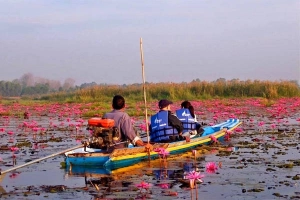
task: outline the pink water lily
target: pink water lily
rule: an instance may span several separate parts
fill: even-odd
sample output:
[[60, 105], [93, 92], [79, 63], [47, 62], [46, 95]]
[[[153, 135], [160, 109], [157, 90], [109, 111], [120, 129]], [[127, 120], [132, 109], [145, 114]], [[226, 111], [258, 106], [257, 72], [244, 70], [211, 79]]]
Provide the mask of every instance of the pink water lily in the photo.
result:
[[10, 150], [14, 152], [19, 150], [19, 148], [17, 147], [11, 147]]
[[147, 131], [147, 129], [146, 124], [140, 124], [139, 128], [143, 131]]
[[165, 183], [161, 183], [161, 184], [156, 185], [163, 189], [168, 189], [169, 188], [169, 184]]
[[197, 180], [202, 183], [202, 181], [203, 183], [202, 178], [205, 176], [199, 173], [201, 172], [193, 171], [195, 170], [191, 171], [186, 175], [186, 179], [193, 180]]
[[11, 136], [12, 135], [15, 133], [12, 131], [8, 131], [7, 134]]
[[215, 136], [211, 135], [208, 137], [210, 138], [212, 143], [214, 144], [218, 144], [219, 142]]
[[271, 136], [270, 138], [273, 142], [274, 140], [275, 142], [276, 138], [275, 136]]
[[239, 127], [237, 127], [234, 131], [238, 133], [243, 132], [243, 129]]
[[20, 173], [18, 173], [13, 173], [9, 175], [9, 178], [14, 179], [15, 177], [16, 179], [19, 174]]
[[165, 148], [155, 148], [154, 151], [158, 153], [160, 157], [165, 158], [167, 158], [165, 157], [170, 154], [169, 153]]
[[230, 140], [230, 136], [233, 132], [231, 130], [227, 130], [224, 137], [225, 141], [229, 141]]
[[149, 189], [151, 185], [152, 184], [147, 183], [143, 181], [142, 182], [136, 185], [136, 187], [140, 188], [141, 189]]
[[200, 183], [204, 182], [202, 180], [202, 178], [205, 176], [199, 173], [201, 172], [191, 171], [184, 177], [187, 179], [189, 179], [190, 183], [190, 187], [191, 189], [196, 188], [197, 182], [196, 183], [197, 179]]
[[163, 163], [163, 167], [166, 168], [167, 168], [167, 155], [169, 155], [169, 153], [166, 149], [162, 148], [154, 148], [154, 151], [158, 153], [160, 161], [161, 161], [161, 166]]
[[215, 173], [218, 168], [215, 162], [208, 162], [206, 165], [206, 172], [209, 173]]
[[275, 125], [274, 123], [270, 125], [271, 129], [275, 129], [276, 127], [276, 123]]

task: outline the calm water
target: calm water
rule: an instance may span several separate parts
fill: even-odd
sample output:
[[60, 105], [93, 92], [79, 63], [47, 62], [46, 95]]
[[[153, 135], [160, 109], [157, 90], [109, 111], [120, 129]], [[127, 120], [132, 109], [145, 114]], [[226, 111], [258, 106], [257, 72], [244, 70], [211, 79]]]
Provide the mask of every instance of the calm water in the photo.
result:
[[[190, 152], [178, 156], [168, 156], [166, 169], [159, 160], [141, 163], [127, 168], [116, 170], [112, 172], [95, 168], [80, 168], [66, 169], [60, 166], [65, 158], [61, 155], [19, 169], [1, 176], [0, 192], [2, 199], [232, 199], [300, 199], [300, 147], [299, 143], [300, 137], [300, 121], [296, 120], [300, 118], [298, 110], [285, 118], [277, 119], [267, 117], [262, 110], [251, 108], [252, 115], [242, 115], [238, 116], [244, 123], [240, 126], [242, 130], [231, 135], [230, 140], [216, 146], [203, 146], [196, 149], [196, 157]], [[63, 124], [61, 119], [55, 118], [31, 116], [26, 122], [30, 123], [34, 120], [38, 125], [39, 129], [25, 128], [23, 123], [25, 119], [14, 117], [0, 119], [1, 148], [0, 155], [1, 159], [0, 166], [2, 171], [13, 167], [13, 155], [15, 155], [17, 165], [61, 151], [79, 144], [83, 140], [89, 136], [89, 132], [85, 130], [86, 120], [82, 121], [75, 117]], [[190, 189], [189, 180], [184, 178], [188, 172], [194, 170], [198, 171], [206, 177], [202, 177], [203, 183], [198, 183], [195, 189]], [[207, 173], [205, 166], [209, 162], [217, 163], [218, 169], [213, 173]], [[141, 189], [136, 186], [142, 183], [149, 184], [149, 189]], [[209, 123], [213, 116], [207, 115], [203, 121]], [[17, 145], [19, 149], [14, 152], [9, 149]], [[271, 125], [277, 120], [276, 128], [272, 129]], [[70, 126], [70, 122], [78, 125], [77, 132], [75, 126]], [[144, 122], [136, 121], [137, 127]], [[42, 131], [42, 127], [46, 129], [46, 133]], [[1, 132], [1, 128], [6, 129]], [[6, 133], [14, 132], [10, 135]], [[81, 122], [82, 126], [78, 126]]]

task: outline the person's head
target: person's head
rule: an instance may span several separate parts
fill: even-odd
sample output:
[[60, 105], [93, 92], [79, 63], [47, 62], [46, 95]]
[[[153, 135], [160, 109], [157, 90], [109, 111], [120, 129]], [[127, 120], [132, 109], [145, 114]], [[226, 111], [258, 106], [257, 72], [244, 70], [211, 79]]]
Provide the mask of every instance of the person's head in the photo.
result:
[[173, 102], [166, 99], [163, 99], [159, 101], [158, 106], [160, 110], [170, 110], [170, 105], [174, 103]]
[[119, 110], [125, 107], [125, 99], [120, 95], [116, 95], [113, 97], [112, 104], [113, 109]]
[[190, 113], [192, 117], [195, 117], [194, 110], [194, 108], [189, 101], [185, 101], [181, 103], [181, 108], [189, 109]]
[[191, 105], [192, 104], [188, 101], [185, 101], [181, 103], [181, 108], [189, 108]]

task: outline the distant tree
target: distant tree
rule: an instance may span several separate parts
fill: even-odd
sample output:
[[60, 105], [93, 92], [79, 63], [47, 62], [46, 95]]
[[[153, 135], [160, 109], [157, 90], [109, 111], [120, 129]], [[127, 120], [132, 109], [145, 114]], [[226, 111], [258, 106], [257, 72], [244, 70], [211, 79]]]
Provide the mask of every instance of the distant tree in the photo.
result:
[[226, 79], [224, 78], [219, 78], [214, 82], [220, 83], [224, 83], [225, 84], [226, 83]]
[[62, 87], [64, 89], [62, 90], [67, 90], [74, 87], [75, 81], [75, 80], [71, 78], [67, 78], [64, 83]]
[[60, 81], [50, 80], [49, 80], [48, 84], [49, 82], [49, 87], [50, 89], [55, 91], [59, 90], [59, 89], [61, 86], [61, 82]]
[[86, 88], [90, 87], [95, 86], [98, 84], [94, 82], [90, 82], [92, 83], [84, 83], [79, 86], [80, 89]]
[[6, 81], [0, 81], [0, 95], [3, 96], [20, 96], [21, 92], [21, 88], [22, 88], [20, 84], [18, 83]]
[[190, 82], [201, 82], [201, 81], [198, 77], [197, 79], [194, 79]]
[[22, 86], [28, 87], [29, 86], [34, 86], [35, 80], [34, 82], [34, 77], [31, 73], [27, 73], [22, 76], [21, 77], [19, 80]]

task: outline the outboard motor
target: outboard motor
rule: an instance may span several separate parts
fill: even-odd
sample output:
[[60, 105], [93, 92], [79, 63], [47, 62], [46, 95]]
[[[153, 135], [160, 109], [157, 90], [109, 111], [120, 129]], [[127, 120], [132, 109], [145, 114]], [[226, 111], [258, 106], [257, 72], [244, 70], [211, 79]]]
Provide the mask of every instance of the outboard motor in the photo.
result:
[[119, 140], [120, 136], [120, 134], [118, 128], [114, 126], [114, 120], [110, 119], [106, 119], [94, 117], [88, 120], [88, 128], [86, 129], [94, 131], [93, 132], [91, 139], [90, 137], [89, 146], [90, 148], [94, 148], [103, 149], [103, 150], [107, 149]]

